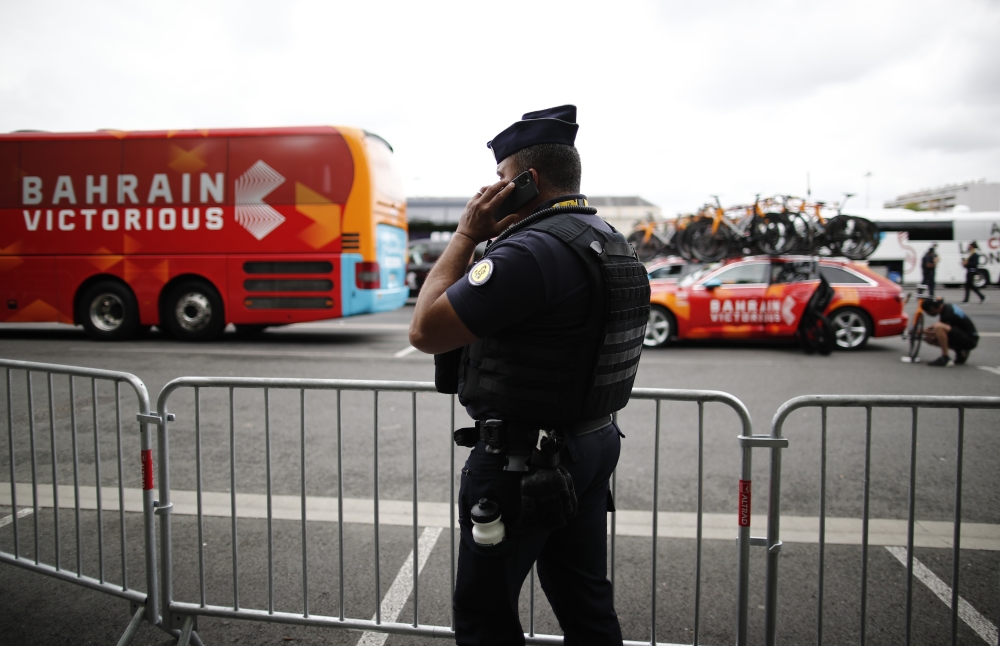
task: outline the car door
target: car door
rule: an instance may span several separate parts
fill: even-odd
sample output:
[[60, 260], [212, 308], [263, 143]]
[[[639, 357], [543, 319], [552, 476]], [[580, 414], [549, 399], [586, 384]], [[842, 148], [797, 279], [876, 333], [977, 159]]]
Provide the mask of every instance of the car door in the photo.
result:
[[764, 319], [764, 334], [768, 336], [790, 336], [795, 334], [804, 311], [819, 283], [817, 264], [813, 261], [773, 262], [770, 273], [770, 282], [765, 296], [766, 312]]
[[751, 261], [736, 263], [722, 268], [700, 280], [690, 289], [689, 296], [691, 316], [688, 336], [693, 338], [716, 337], [730, 337], [737, 338], [758, 335], [762, 330], [762, 305], [768, 285], [768, 277], [770, 265], [769, 261]]

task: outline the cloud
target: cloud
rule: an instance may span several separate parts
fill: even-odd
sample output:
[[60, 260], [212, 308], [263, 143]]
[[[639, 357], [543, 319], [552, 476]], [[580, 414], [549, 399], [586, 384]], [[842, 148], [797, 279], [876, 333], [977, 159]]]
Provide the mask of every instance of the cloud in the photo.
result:
[[865, 171], [872, 170], [872, 203], [916, 187], [962, 177], [1000, 176], [1000, 58], [995, 34], [1000, 32], [1000, 5], [983, 0], [812, 3], [794, 1], [666, 3], [641, 0], [563, 3], [512, 2], [502, 6], [462, 2], [273, 3], [107, 2], [3, 3], [0, 22], [8, 27], [0, 48], [0, 132], [30, 127], [57, 131], [333, 124], [362, 126], [389, 139], [410, 194], [467, 195], [493, 177], [493, 162], [484, 142], [526, 111], [569, 102], [579, 105], [585, 189], [595, 194], [641, 194], [670, 212], [695, 209], [715, 192], [734, 202], [750, 201], [757, 192], [804, 193], [806, 172], [811, 173], [814, 195], [835, 200], [843, 191], [866, 192]]

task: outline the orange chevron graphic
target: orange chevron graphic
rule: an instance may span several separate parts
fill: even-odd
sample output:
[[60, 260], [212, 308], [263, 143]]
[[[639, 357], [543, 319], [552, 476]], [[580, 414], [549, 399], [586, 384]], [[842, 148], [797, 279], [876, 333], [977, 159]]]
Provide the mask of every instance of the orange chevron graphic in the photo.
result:
[[321, 249], [340, 236], [341, 206], [333, 203], [322, 195], [314, 191], [301, 183], [296, 182], [296, 211], [314, 221], [311, 225], [299, 234], [300, 238], [315, 249]]
[[136, 262], [126, 259], [124, 263], [124, 278], [127, 283], [131, 283], [143, 276], [152, 276], [162, 284], [166, 283], [169, 278], [169, 260], [164, 260], [151, 267], [145, 267]]
[[125, 234], [123, 238], [125, 254], [133, 254], [138, 252], [143, 246], [134, 238], [126, 234]]
[[23, 259], [15, 256], [21, 252], [22, 245], [22, 241], [18, 240], [4, 248], [0, 249], [0, 273], [4, 273], [13, 269], [22, 263]]
[[58, 321], [63, 319], [58, 310], [46, 302], [39, 299], [34, 301], [5, 320], [8, 322], [35, 322]]
[[4, 256], [0, 255], [0, 274], [7, 272], [22, 264], [24, 258], [12, 256]]
[[179, 145], [171, 144], [169, 150], [171, 160], [167, 164], [169, 168], [177, 172], [186, 172], [191, 173], [199, 171], [207, 165], [203, 158], [203, 151], [206, 145], [202, 144], [196, 146], [190, 150], [186, 150]]
[[22, 245], [22, 240], [17, 240], [8, 246], [4, 248], [0, 249], [0, 256], [5, 255], [17, 255], [21, 253]]
[[[173, 137], [177, 134], [183, 132], [183, 130], [167, 130], [167, 137], [168, 139]], [[209, 129], [195, 129], [195, 131], [200, 133], [204, 137], [208, 137], [209, 133]]]
[[99, 256], [93, 256], [88, 259], [90, 264], [102, 271], [106, 271], [123, 260], [123, 256], [105, 255], [101, 255]]

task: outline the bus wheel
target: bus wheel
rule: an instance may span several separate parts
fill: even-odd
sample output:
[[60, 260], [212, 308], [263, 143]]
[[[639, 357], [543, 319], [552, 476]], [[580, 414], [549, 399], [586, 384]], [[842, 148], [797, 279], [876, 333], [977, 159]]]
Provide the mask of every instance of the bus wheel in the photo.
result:
[[976, 273], [973, 278], [973, 283], [977, 289], [981, 289], [990, 286], [989, 278], [989, 274], [984, 270], [980, 269]]
[[78, 317], [88, 334], [96, 340], [124, 340], [134, 337], [139, 329], [139, 317], [136, 299], [129, 288], [116, 281], [103, 281], [92, 285], [82, 294], [79, 302], [80, 311]]
[[220, 335], [225, 326], [225, 319], [222, 300], [216, 289], [206, 282], [199, 280], [185, 280], [172, 287], [166, 298], [163, 315], [165, 328], [178, 340], [189, 341], [204, 341], [214, 339]]

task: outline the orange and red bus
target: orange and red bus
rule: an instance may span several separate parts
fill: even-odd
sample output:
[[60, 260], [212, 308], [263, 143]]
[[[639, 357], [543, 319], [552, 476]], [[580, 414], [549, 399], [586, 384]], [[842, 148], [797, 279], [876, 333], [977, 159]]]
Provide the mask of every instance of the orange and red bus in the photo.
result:
[[97, 339], [125, 339], [154, 324], [183, 340], [215, 338], [229, 322], [244, 330], [388, 310], [402, 306], [409, 293], [404, 280], [407, 227], [405, 200], [389, 144], [376, 135], [347, 126], [288, 128], [137, 132], [109, 131], [64, 134], [23, 132], [0, 136], [0, 322], [57, 322], [82, 325]]

